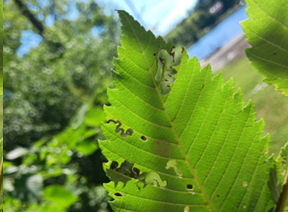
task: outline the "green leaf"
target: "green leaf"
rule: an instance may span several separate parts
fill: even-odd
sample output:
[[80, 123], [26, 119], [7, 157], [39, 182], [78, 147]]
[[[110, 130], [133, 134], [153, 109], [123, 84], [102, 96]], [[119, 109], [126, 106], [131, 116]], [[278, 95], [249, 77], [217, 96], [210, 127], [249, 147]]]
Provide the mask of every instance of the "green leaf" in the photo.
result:
[[44, 198], [50, 201], [55, 203], [60, 206], [67, 207], [68, 207], [77, 201], [78, 197], [76, 196], [70, 191], [66, 189], [62, 186], [58, 185], [50, 185], [44, 189]]
[[[276, 162], [277, 162], [277, 168], [279, 169], [278, 173], [279, 172], [278, 176], [280, 176], [278, 181], [277, 184], [280, 184], [282, 188], [278, 188], [279, 198], [276, 210], [274, 211], [277, 212], [281, 212], [286, 209], [285, 208], [286, 204], [287, 206], [288, 200], [288, 160], [287, 162], [288, 156], [288, 143], [286, 143], [281, 149], [281, 150]], [[284, 180], [283, 178], [284, 175]], [[272, 193], [273, 195], [273, 190]]]
[[88, 109], [88, 104], [85, 103], [78, 109], [77, 114], [72, 120], [71, 126], [73, 130], [74, 129], [75, 129], [79, 127], [83, 122]]
[[42, 204], [38, 211], [39, 212], [49, 212], [53, 211], [62, 212], [66, 212], [65, 208], [64, 208], [60, 206], [53, 206], [47, 205], [49, 206], [43, 205]]
[[13, 160], [20, 157], [25, 155], [27, 154], [29, 150], [25, 148], [21, 147], [18, 147], [7, 153], [5, 157], [9, 160]]
[[280, 176], [280, 178], [279, 178], [279, 174], [281, 173], [278, 168], [279, 168], [275, 163], [275, 165], [270, 171], [270, 179], [268, 183], [269, 188], [271, 192], [272, 198], [275, 204], [277, 204], [280, 196], [282, 185], [283, 182], [280, 182], [279, 179], [282, 179], [284, 178]]
[[279, 172], [281, 173], [284, 177], [288, 169], [288, 142], [284, 145], [285, 146], [281, 148], [279, 155], [277, 159], [278, 166], [280, 170]]
[[17, 188], [17, 190], [13, 190], [8, 194], [12, 197], [22, 202], [38, 202], [42, 200], [43, 179], [41, 174], [35, 174], [29, 173], [29, 168], [26, 172], [28, 172], [27, 174], [19, 174], [19, 176], [12, 185]]
[[96, 143], [92, 140], [85, 140], [81, 142], [80, 142], [77, 147], [77, 151], [78, 151], [84, 154], [85, 155], [89, 155], [93, 153], [97, 150], [98, 147]]
[[85, 117], [84, 123], [88, 126], [95, 127], [99, 127], [101, 123], [105, 121], [105, 115], [102, 109], [100, 108], [93, 108], [89, 111], [88, 111], [87, 115]]
[[90, 129], [92, 130], [87, 130], [83, 135], [83, 139], [86, 139], [91, 137], [97, 134], [97, 133], [95, 129]]
[[4, 169], [3, 164], [3, 138], [1, 138], [0, 141], [0, 158], [1, 162], [0, 163], [1, 163], [0, 172], [0, 210], [3, 210], [3, 167]]
[[4, 157], [3, 156], [3, 136], [0, 140], [0, 158]]
[[[108, 123], [102, 125], [102, 131], [108, 141], [99, 141], [100, 147], [109, 162], [105, 166], [106, 172], [112, 181], [104, 186], [115, 200], [110, 204], [115, 211], [155, 211], [159, 212], [216, 211], [268, 211], [273, 209], [274, 205], [268, 185], [270, 169], [275, 165], [272, 159], [268, 160], [268, 152], [269, 136], [262, 137], [264, 125], [263, 120], [255, 122], [255, 109], [251, 101], [244, 107], [241, 91], [234, 92], [232, 80], [224, 84], [222, 75], [213, 76], [209, 65], [202, 69], [196, 57], [190, 59], [184, 49], [180, 65], [175, 64], [168, 68], [164, 65], [170, 56], [166, 54], [163, 58], [157, 53], [166, 50], [172, 58], [177, 58], [182, 52], [174, 53], [173, 43], [166, 44], [161, 37], [156, 38], [150, 31], [146, 31], [129, 15], [123, 11], [119, 11], [122, 24], [121, 46], [118, 50], [119, 59], [113, 59], [117, 71], [113, 73], [115, 89], [108, 89], [108, 94], [111, 106], [105, 106], [104, 111], [107, 116]], [[163, 94], [163, 84], [168, 81], [168, 93]], [[160, 57], [163, 63], [163, 71], [157, 71]], [[171, 75], [171, 69], [176, 70], [176, 75]]]
[[269, 84], [276, 86], [276, 90], [281, 90], [284, 95], [288, 96], [288, 20], [287, 11], [288, 1], [278, 0], [269, 1], [261, 0], [247, 0], [247, 12], [249, 19], [241, 23], [248, 42], [251, 44], [252, 48], [246, 49], [246, 53], [253, 66], [265, 77], [264, 81]]
[[[1, 1], [0, 6], [0, 14], [1, 12], [0, 17], [0, 48], [1, 46], [0, 53], [0, 70], [1, 68], [0, 73], [0, 98], [3, 98], [3, 1]], [[3, 123], [3, 120], [2, 121]]]

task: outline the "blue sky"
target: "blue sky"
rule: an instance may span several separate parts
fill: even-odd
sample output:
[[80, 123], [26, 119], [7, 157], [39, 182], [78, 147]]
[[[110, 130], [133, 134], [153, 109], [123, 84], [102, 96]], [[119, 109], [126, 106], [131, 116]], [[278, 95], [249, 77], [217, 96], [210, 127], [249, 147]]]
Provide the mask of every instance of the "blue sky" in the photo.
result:
[[[156, 35], [164, 36], [186, 17], [188, 16], [188, 11], [192, 9], [195, 4], [196, 4], [197, 0], [95, 0], [97, 3], [108, 6], [109, 9], [116, 13], [116, 10], [124, 10], [129, 13], [148, 30], [149, 29]], [[21, 41], [22, 45], [20, 47], [17, 51], [18, 55], [21, 56], [29, 52], [30, 48], [38, 46], [42, 39], [40, 35], [36, 34], [31, 30], [23, 31]], [[78, 13], [75, 7], [75, 10], [72, 10], [68, 15], [69, 19], [73, 19], [77, 18]], [[45, 22], [46, 25], [53, 25], [54, 20], [53, 20], [52, 16], [46, 19]], [[86, 0], [79, 0], [84, 1]]]
[[[99, 0], [96, 2], [100, 2], [106, 4], [110, 4], [111, 9], [124, 10], [128, 12], [138, 20], [141, 24], [145, 26], [145, 28], [150, 29], [154, 34], [158, 35], [162, 35], [162, 36], [166, 34], [176, 26], [181, 21], [188, 16], [188, 11], [192, 9], [195, 4], [196, 4], [197, 0]], [[140, 19], [131, 8], [131, 3], [135, 8], [135, 9], [140, 16]]]

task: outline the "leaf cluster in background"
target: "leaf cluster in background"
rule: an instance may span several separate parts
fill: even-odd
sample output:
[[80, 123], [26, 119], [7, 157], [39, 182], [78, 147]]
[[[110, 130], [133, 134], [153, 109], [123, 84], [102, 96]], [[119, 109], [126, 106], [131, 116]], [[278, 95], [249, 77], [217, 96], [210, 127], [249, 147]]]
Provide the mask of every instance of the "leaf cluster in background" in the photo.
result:
[[[100, 123], [103, 119], [102, 105], [107, 102], [105, 88], [111, 84], [110, 70], [113, 66], [112, 59], [116, 52], [115, 47], [119, 39], [119, 30], [117, 18], [110, 13], [108, 8], [93, 1], [80, 2], [68, 1], [51, 1], [44, 3], [40, 1], [4, 1], [4, 70], [5, 90], [4, 94], [5, 114], [4, 126], [5, 184], [4, 190], [5, 202], [5, 210], [10, 211], [89, 211], [110, 211], [107, 201], [110, 199], [101, 184], [108, 181], [103, 171], [102, 164], [106, 160], [98, 147], [97, 140], [102, 134], [99, 128]], [[20, 10], [15, 2], [22, 2], [38, 20], [43, 26], [43, 34], [37, 36], [38, 30]], [[38, 46], [22, 53], [25, 42], [32, 42], [23, 38], [25, 32], [42, 39]], [[53, 197], [55, 193], [68, 194], [64, 205], [59, 204], [59, 197]], [[69, 16], [72, 10], [77, 10], [78, 15], [74, 19]]]
[[[5, 155], [6, 161], [4, 164], [5, 180], [5, 191], [6, 197], [4, 206], [7, 211], [15, 211], [21, 209], [35, 211], [51, 211], [52, 209], [56, 211], [70, 211], [90, 211], [102, 209], [104, 211], [109, 211], [107, 202], [108, 200], [104, 188], [98, 186], [99, 184], [108, 180], [102, 169], [102, 164], [105, 160], [98, 148], [97, 138], [103, 138], [102, 134], [99, 128], [101, 121], [105, 120], [103, 111], [98, 107], [94, 107], [84, 104], [78, 111], [77, 115], [73, 119], [70, 125], [62, 132], [50, 139], [44, 138], [38, 141], [29, 149], [21, 147], [16, 148]], [[22, 159], [21, 165], [15, 167], [11, 161], [17, 162]], [[93, 118], [93, 123], [90, 122]]]
[[0, 7], [0, 11], [1, 15], [0, 22], [1, 26], [0, 29], [0, 45], [1, 49], [0, 50], [0, 58], [1, 56], [0, 63], [0, 210], [3, 210], [3, 3], [1, 0]]
[[[4, 95], [5, 107], [4, 133], [6, 137], [4, 147], [7, 151], [13, 149], [15, 145], [19, 145], [28, 147], [35, 141], [44, 136], [54, 134], [61, 131], [66, 126], [78, 107], [90, 97], [95, 89], [103, 89], [103, 97], [99, 96], [97, 100], [100, 106], [105, 100], [105, 93], [104, 88], [110, 84], [110, 70], [113, 66], [112, 62], [112, 58], [115, 53], [115, 46], [117, 43], [118, 28], [116, 19], [111, 16], [106, 16], [103, 9], [92, 1], [79, 3], [75, 4], [79, 12], [77, 19], [71, 21], [67, 16], [71, 9], [65, 2], [58, 2], [54, 5], [55, 9], [56, 17], [61, 16], [61, 18], [55, 18], [53, 26], [45, 25], [45, 31], [41, 43], [27, 54], [20, 57], [16, 54], [19, 50], [22, 31], [32, 29], [29, 23], [24, 16], [19, 15], [18, 9], [13, 2], [10, 1], [4, 4], [5, 15], [4, 24], [5, 35], [4, 36], [4, 65], [5, 91]], [[67, 9], [63, 11], [58, 15], [58, 10], [60, 6]], [[44, 6], [38, 13], [45, 10]]]

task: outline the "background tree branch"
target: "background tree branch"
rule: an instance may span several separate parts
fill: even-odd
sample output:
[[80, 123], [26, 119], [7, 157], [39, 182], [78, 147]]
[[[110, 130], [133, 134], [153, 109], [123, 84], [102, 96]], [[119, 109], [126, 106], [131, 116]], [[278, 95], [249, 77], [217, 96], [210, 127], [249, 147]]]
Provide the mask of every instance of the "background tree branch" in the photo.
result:
[[28, 5], [26, 5], [20, 0], [14, 0], [15, 3], [18, 7], [21, 12], [33, 25], [38, 31], [38, 35], [39, 33], [42, 37], [44, 32], [44, 27], [42, 23], [31, 13], [27, 6]]

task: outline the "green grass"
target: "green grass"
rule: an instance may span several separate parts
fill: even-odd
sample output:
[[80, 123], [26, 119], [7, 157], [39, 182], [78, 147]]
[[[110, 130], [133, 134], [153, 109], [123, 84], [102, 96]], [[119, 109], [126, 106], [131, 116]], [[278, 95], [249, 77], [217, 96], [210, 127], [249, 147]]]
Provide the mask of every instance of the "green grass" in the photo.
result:
[[218, 73], [223, 71], [224, 80], [227, 81], [232, 77], [234, 79], [235, 91], [240, 87], [242, 91], [243, 97], [246, 104], [250, 99], [254, 102], [256, 109], [257, 116], [257, 120], [263, 118], [265, 122], [265, 127], [264, 134], [269, 133], [271, 137], [270, 152], [278, 155], [280, 149], [288, 140], [288, 97], [283, 96], [280, 91], [275, 91], [273, 86], [267, 84], [263, 82], [263, 78], [250, 64], [247, 58], [245, 57], [226, 65], [225, 67], [215, 72]]

